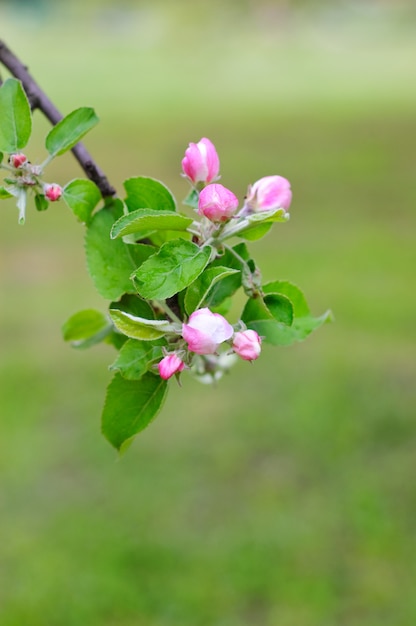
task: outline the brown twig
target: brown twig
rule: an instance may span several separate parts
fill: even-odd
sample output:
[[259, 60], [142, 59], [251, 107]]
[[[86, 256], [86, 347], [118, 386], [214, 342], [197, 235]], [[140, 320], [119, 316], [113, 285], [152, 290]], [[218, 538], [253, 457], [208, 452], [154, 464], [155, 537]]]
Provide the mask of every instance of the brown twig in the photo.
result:
[[[39, 109], [53, 125], [57, 124], [63, 117], [59, 111], [50, 100], [28, 72], [28, 68], [24, 66], [4, 42], [0, 40], [0, 61], [10, 72], [14, 77], [20, 80], [28, 98], [32, 110]], [[112, 187], [104, 173], [95, 162], [83, 144], [79, 142], [72, 149], [72, 151], [88, 178], [94, 182], [100, 190], [103, 198], [114, 196], [117, 191]]]

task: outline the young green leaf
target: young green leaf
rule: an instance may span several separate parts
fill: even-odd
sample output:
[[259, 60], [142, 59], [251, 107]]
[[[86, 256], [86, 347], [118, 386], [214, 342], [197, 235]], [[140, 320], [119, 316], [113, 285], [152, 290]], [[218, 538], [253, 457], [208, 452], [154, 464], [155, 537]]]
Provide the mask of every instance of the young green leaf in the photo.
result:
[[171, 192], [164, 184], [157, 180], [149, 177], [136, 177], [127, 179], [123, 184], [127, 193], [126, 202], [129, 211], [146, 208], [158, 211], [176, 211], [176, 202]]
[[65, 186], [63, 190], [63, 198], [66, 203], [80, 221], [88, 224], [92, 213], [101, 198], [101, 194], [97, 186], [92, 181], [85, 179], [74, 179]]
[[228, 276], [238, 273], [237, 269], [220, 266], [210, 267], [203, 272], [187, 289], [184, 302], [186, 312], [189, 315], [196, 310], [204, 306], [210, 307], [210, 293], [216, 284]]
[[147, 372], [138, 380], [133, 381], [124, 379], [118, 372], [111, 382], [107, 390], [107, 394], [102, 416], [102, 432], [109, 442], [120, 452], [125, 451], [136, 434], [143, 430], [156, 416], [162, 407], [167, 391], [167, 382], [160, 377]]
[[39, 193], [35, 195], [35, 205], [37, 210], [40, 211], [44, 211], [48, 209], [49, 205], [49, 203], [44, 194]]
[[259, 297], [253, 298], [249, 298], [242, 313], [241, 319], [248, 325], [253, 321], [266, 320], [271, 320], [289, 326], [293, 323], [293, 306], [291, 302], [286, 296], [278, 294], [268, 294], [263, 299]]
[[139, 267], [144, 260], [154, 253], [154, 247], [141, 244], [126, 244], [120, 239], [112, 240], [109, 234], [115, 221], [120, 218], [123, 213], [123, 203], [119, 200], [112, 200], [110, 204], [96, 213], [87, 228], [85, 241], [87, 264], [88, 270], [99, 293], [105, 298], [112, 300], [117, 300], [125, 293], [136, 293], [131, 277], [132, 272]]
[[12, 198], [13, 196], [12, 194], [8, 192], [6, 188], [2, 186], [0, 186], [0, 199], [5, 199]]
[[262, 287], [265, 294], [277, 293], [275, 294], [282, 294], [288, 297], [292, 303], [294, 311], [294, 315], [297, 317], [301, 317], [309, 315], [310, 311], [303, 292], [294, 284], [288, 281], [280, 281], [279, 280], [268, 283]]
[[144, 341], [152, 341], [161, 338], [168, 332], [174, 332], [174, 327], [166, 320], [158, 320], [141, 318], [117, 309], [111, 309], [109, 312], [111, 319], [118, 330], [130, 338], [137, 339]]
[[291, 326], [287, 326], [281, 323], [268, 319], [247, 322], [248, 328], [255, 330], [260, 336], [264, 337], [265, 341], [274, 345], [288, 346], [297, 341], [302, 341], [308, 337], [311, 333], [325, 323], [332, 321], [332, 313], [328, 311], [319, 317], [307, 316], [295, 318]]
[[153, 230], [186, 231], [187, 227], [192, 223], [192, 219], [180, 214], [169, 211], [146, 209], [138, 209], [123, 216], [113, 225], [111, 232], [111, 238], [114, 239], [130, 234], [136, 233], [140, 231]]
[[192, 242], [180, 239], [165, 242], [158, 252], [147, 259], [132, 276], [139, 294], [145, 299], [165, 299], [170, 297], [187, 287], [201, 274], [208, 262], [212, 251], [208, 245], [201, 249]]
[[[255, 213], [246, 218], [247, 222], [246, 226], [237, 232], [238, 236], [248, 240], [257, 240], [264, 236], [270, 229], [274, 222], [285, 222], [289, 220], [289, 214], [282, 208], [276, 209]], [[224, 230], [224, 235], [227, 233]]]
[[237, 270], [239, 270], [238, 273], [226, 277], [215, 285], [210, 294], [210, 307], [215, 308], [220, 306], [222, 302], [234, 294], [242, 286], [242, 271], [245, 263], [249, 261], [250, 257], [249, 252], [245, 243], [240, 243], [230, 249], [225, 249], [223, 255], [215, 259], [210, 265], [211, 267], [222, 266]]
[[119, 301], [112, 301], [109, 308], [119, 310], [137, 317], [144, 318], [148, 320], [154, 319], [154, 312], [150, 304], [136, 294], [124, 294]]
[[25, 147], [29, 140], [31, 133], [32, 123], [32, 119], [30, 107], [26, 94], [20, 82], [13, 78], [8, 78], [0, 88], [0, 150], [9, 153], [15, 152]]
[[118, 356], [114, 363], [110, 366], [110, 370], [118, 371], [123, 377], [129, 380], [137, 380], [143, 376], [155, 362], [159, 361], [163, 356], [162, 348], [164, 341], [159, 341], [160, 345], [156, 345], [155, 342], [143, 341], [133, 339], [129, 339], [122, 347]]
[[250, 241], [254, 241], [259, 239], [265, 236], [273, 226], [273, 223], [269, 222], [263, 222], [265, 223], [256, 224], [252, 225], [246, 229], [237, 234], [242, 238]]
[[188, 195], [186, 197], [183, 201], [183, 205], [184, 204], [193, 208], [194, 209], [198, 209], [199, 193], [196, 189], [192, 188]]
[[100, 342], [108, 335], [112, 328], [107, 317], [98, 311], [91, 309], [87, 309], [76, 313], [69, 318], [63, 326], [62, 330], [64, 340], [72, 343], [73, 347], [80, 348], [85, 348]]
[[73, 111], [54, 126], [48, 134], [45, 141], [45, 146], [52, 157], [57, 156], [62, 154], [69, 150], [81, 140], [83, 136], [97, 124], [99, 120], [93, 108], [87, 107], [82, 107]]

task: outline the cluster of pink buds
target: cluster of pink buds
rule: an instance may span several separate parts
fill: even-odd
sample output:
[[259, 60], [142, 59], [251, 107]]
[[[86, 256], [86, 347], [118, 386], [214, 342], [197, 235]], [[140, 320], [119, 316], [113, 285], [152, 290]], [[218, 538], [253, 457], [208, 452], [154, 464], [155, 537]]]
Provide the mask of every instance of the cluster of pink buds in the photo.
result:
[[197, 188], [201, 189], [198, 201], [198, 214], [205, 217], [212, 222], [217, 223], [224, 222], [236, 216], [240, 218], [256, 213], [283, 209], [286, 214], [291, 203], [292, 195], [290, 184], [286, 178], [276, 175], [263, 177], [248, 187], [247, 195], [243, 207], [237, 215], [238, 200], [232, 191], [222, 185], [213, 183], [218, 177], [220, 164], [218, 155], [212, 142], [208, 138], [203, 138], [198, 142], [189, 144], [182, 162], [183, 175]]
[[15, 178], [10, 181], [16, 184], [20, 187], [32, 187], [38, 190], [41, 188], [45, 196], [49, 201], [54, 202], [61, 198], [63, 191], [62, 187], [55, 183], [43, 183], [40, 179], [41, 171], [41, 167], [37, 165], [32, 165], [25, 154], [21, 153], [14, 153], [9, 156], [9, 164], [15, 171]]
[[[182, 174], [191, 182], [199, 200], [194, 205], [198, 214], [213, 224], [210, 228], [201, 227], [201, 234], [207, 233], [213, 242], [212, 233], [226, 232], [239, 232], [233, 227], [226, 226], [227, 221], [234, 220], [238, 224], [244, 221], [244, 227], [253, 213], [281, 211], [287, 216], [292, 197], [290, 183], [286, 178], [276, 175], [263, 177], [249, 187], [242, 207], [239, 211], [239, 200], [233, 192], [221, 184], [215, 182], [219, 177], [220, 161], [214, 144], [208, 138], [203, 138], [198, 142], [189, 144], [182, 162]], [[198, 355], [206, 360], [208, 365], [215, 367], [215, 360], [227, 355], [218, 352], [221, 344], [228, 343], [230, 350], [227, 354], [234, 354], [247, 361], [254, 361], [259, 357], [261, 350], [261, 338], [256, 331], [249, 329], [236, 331], [222, 315], [213, 312], [208, 308], [202, 308], [193, 312], [186, 323], [182, 325], [181, 336], [186, 345], [182, 343], [179, 352], [183, 359], [175, 352], [166, 355], [158, 364], [160, 376], [165, 379], [178, 374], [193, 363], [193, 355]]]
[[[207, 308], [202, 308], [191, 314], [187, 323], [182, 324], [182, 336], [186, 343], [189, 353], [205, 356], [218, 354], [219, 346], [225, 342], [232, 340], [232, 351], [244, 360], [251, 361], [255, 360], [259, 357], [261, 350], [261, 339], [255, 330], [247, 330], [236, 332], [226, 319], [218, 313], [214, 313]], [[172, 376], [181, 372], [185, 367], [185, 363], [175, 352], [166, 356], [158, 363], [159, 375], [166, 380]]]

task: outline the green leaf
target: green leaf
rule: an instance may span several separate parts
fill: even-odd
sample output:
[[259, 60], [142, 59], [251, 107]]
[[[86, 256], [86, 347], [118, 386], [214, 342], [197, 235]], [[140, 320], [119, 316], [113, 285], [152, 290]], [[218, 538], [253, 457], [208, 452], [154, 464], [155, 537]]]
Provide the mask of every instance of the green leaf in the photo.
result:
[[131, 277], [132, 272], [146, 259], [154, 252], [154, 247], [141, 244], [125, 244], [122, 239], [111, 240], [110, 231], [115, 221], [120, 218], [123, 213], [123, 203], [119, 200], [112, 200], [109, 204], [94, 215], [86, 231], [86, 254], [88, 270], [99, 293], [105, 298], [111, 300], [117, 300], [125, 293], [135, 293], [135, 289]]
[[46, 137], [45, 144], [46, 148], [51, 156], [57, 156], [62, 154], [70, 149], [80, 141], [82, 137], [98, 123], [99, 119], [92, 108], [88, 107], [82, 107], [73, 111], [61, 120], [51, 130]]
[[0, 152], [0, 164], [2, 163], [4, 156], [3, 152]]
[[134, 211], [138, 209], [151, 209], [157, 211], [176, 211], [176, 202], [171, 192], [164, 184], [157, 180], [149, 177], [136, 177], [127, 179], [123, 184], [127, 193], [126, 202], [129, 211]]
[[8, 78], [0, 88], [0, 150], [9, 153], [13, 153], [25, 147], [31, 135], [32, 121], [30, 106], [25, 92], [20, 82], [13, 78]]
[[251, 226], [240, 233], [237, 233], [240, 237], [250, 241], [254, 241], [259, 239], [266, 235], [272, 227], [273, 223], [266, 222], [256, 225]]
[[[211, 263], [211, 267], [219, 266], [223, 266], [234, 269], [239, 270], [236, 274], [226, 277], [214, 286], [210, 294], [210, 307], [213, 308], [220, 306], [223, 301], [233, 295], [242, 285], [242, 272], [244, 265], [230, 250], [225, 249], [224, 254], [218, 257]], [[250, 257], [247, 247], [244, 242], [232, 247], [232, 250], [247, 263]]]
[[13, 196], [12, 194], [8, 192], [6, 188], [2, 186], [0, 186], [0, 199], [5, 199], [12, 198]]
[[236, 269], [220, 266], [207, 268], [187, 289], [184, 303], [186, 312], [189, 315], [196, 310], [200, 308], [204, 305], [210, 307], [211, 304], [209, 295], [214, 285], [228, 276], [239, 272]]
[[156, 416], [162, 407], [167, 391], [167, 382], [160, 377], [147, 372], [137, 381], [126, 380], [119, 374], [115, 375], [107, 390], [107, 394], [102, 416], [102, 432], [107, 439], [115, 448], [121, 452], [125, 451], [136, 434], [144, 429]]
[[292, 303], [294, 311], [294, 316], [299, 317], [310, 315], [310, 311], [303, 292], [294, 284], [288, 281], [278, 281], [280, 280], [268, 283], [262, 287], [265, 294], [276, 293], [282, 294], [288, 297]]
[[293, 306], [291, 302], [286, 296], [278, 294], [268, 294], [263, 299], [259, 297], [253, 298], [249, 298], [242, 313], [241, 319], [248, 325], [253, 321], [268, 320], [276, 321], [285, 325], [290, 326], [293, 321]]
[[200, 248], [192, 242], [180, 239], [175, 239], [164, 244], [157, 253], [148, 258], [134, 274], [134, 280], [139, 294], [146, 299], [165, 299], [172, 296], [192, 283], [204, 269], [210, 258], [212, 249], [208, 246]]
[[109, 308], [119, 310], [137, 317], [148, 319], [154, 319], [154, 312], [150, 304], [136, 294], [124, 294], [119, 301], [111, 303]]
[[49, 205], [49, 203], [44, 194], [35, 194], [35, 205], [37, 210], [39, 211], [43, 211], [48, 209]]
[[187, 196], [183, 201], [183, 205], [184, 204], [193, 208], [193, 209], [197, 209], [198, 207], [199, 196], [199, 192], [194, 188], [193, 187]]
[[170, 211], [159, 211], [151, 209], [139, 209], [121, 217], [114, 225], [111, 231], [111, 238], [113, 239], [141, 231], [148, 230], [159, 230], [182, 231], [186, 231], [187, 227], [193, 222], [192, 218], [187, 217]]
[[129, 339], [122, 347], [118, 356], [114, 363], [110, 366], [110, 370], [119, 371], [123, 378], [130, 380], [137, 380], [143, 376], [155, 362], [159, 361], [163, 357], [162, 346], [164, 342], [157, 345], [153, 342]]
[[72, 343], [73, 347], [80, 348], [86, 348], [99, 342], [104, 340], [112, 328], [107, 317], [98, 311], [91, 309], [87, 309], [76, 313], [69, 318], [62, 327], [63, 336], [64, 340]]
[[257, 224], [263, 222], [272, 222], [270, 223], [279, 222], [285, 222], [289, 220], [289, 215], [284, 208], [277, 208], [279, 209], [274, 209], [251, 214], [247, 219], [252, 224]]
[[166, 320], [157, 320], [138, 317], [117, 309], [111, 309], [109, 312], [111, 319], [118, 330], [130, 338], [146, 341], [152, 341], [161, 338], [168, 332], [174, 332], [175, 328]]
[[282, 208], [255, 213], [247, 217], [248, 225], [236, 234], [241, 237], [251, 240], [255, 240], [264, 236], [270, 229], [274, 222], [288, 222], [290, 215]]
[[302, 341], [314, 331], [325, 323], [332, 321], [332, 313], [328, 311], [319, 317], [306, 316], [295, 318], [291, 326], [287, 326], [272, 320], [262, 320], [252, 321], [247, 323], [248, 328], [255, 330], [260, 336], [264, 337], [265, 341], [274, 345], [287, 346], [292, 344], [297, 341]]
[[85, 223], [89, 223], [93, 211], [101, 198], [101, 194], [97, 186], [92, 181], [85, 179], [74, 179], [65, 186], [63, 190], [63, 198], [66, 203], [80, 221]]

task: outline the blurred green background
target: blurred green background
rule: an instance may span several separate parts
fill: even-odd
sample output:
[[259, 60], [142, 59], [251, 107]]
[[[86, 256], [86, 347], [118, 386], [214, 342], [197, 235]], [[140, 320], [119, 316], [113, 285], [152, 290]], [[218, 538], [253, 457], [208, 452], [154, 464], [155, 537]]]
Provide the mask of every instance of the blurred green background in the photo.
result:
[[[268, 174], [281, 174], [291, 180], [294, 196], [289, 224], [276, 226], [265, 240], [250, 247], [267, 280], [285, 278], [302, 286], [316, 315], [331, 307], [337, 323], [325, 326], [301, 345], [278, 349], [265, 346], [261, 359], [252, 365], [241, 363], [214, 389], [184, 376], [181, 390], [174, 383], [163, 411], [120, 461], [101, 435], [99, 421], [113, 350], [102, 345], [84, 354], [70, 349], [61, 339], [60, 327], [70, 314], [85, 307], [105, 308], [84, 269], [83, 229], [61, 203], [38, 215], [32, 206], [25, 227], [18, 226], [15, 206], [2, 201], [0, 236], [0, 624], [7, 626], [406, 626], [416, 623], [416, 457], [415, 269], [416, 11], [411, 2], [275, 2], [263, 0], [234, 2], [54, 2], [2, 2], [0, 7], [0, 35], [24, 62], [63, 114], [83, 104], [94, 106], [102, 121], [85, 142], [118, 189], [129, 175], [150, 175], [165, 181], [180, 201], [189, 189], [178, 173], [186, 144], [207, 135], [216, 145], [221, 161], [222, 183], [242, 197], [248, 183]], [[69, 154], [53, 163], [50, 176], [62, 184], [81, 173]], [[46, 157], [42, 142], [49, 125], [36, 112], [34, 137], [28, 152], [33, 161]]]

